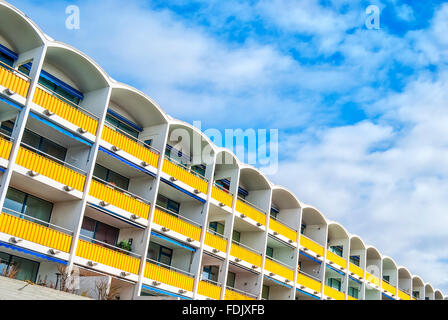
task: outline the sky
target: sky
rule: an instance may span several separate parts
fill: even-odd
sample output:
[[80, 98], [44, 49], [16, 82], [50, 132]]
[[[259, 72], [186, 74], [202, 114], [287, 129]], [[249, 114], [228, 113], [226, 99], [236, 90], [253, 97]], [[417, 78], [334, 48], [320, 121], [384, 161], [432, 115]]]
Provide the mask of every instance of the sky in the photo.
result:
[[[132, 0], [63, 1], [9, 0], [32, 19], [51, 37], [74, 46], [89, 55], [114, 79], [130, 84], [148, 94], [171, 116], [189, 122], [201, 120], [203, 129], [277, 129], [279, 142], [279, 168], [269, 179], [292, 190], [302, 202], [315, 206], [330, 220], [340, 222], [350, 233], [360, 235], [363, 240], [439, 289], [448, 295], [448, 151], [448, 3], [434, 1], [270, 0], [253, 1], [183, 0], [146, 1]], [[67, 5], [77, 5], [80, 10], [80, 30], [70, 30], [65, 27]], [[376, 5], [380, 10], [380, 29], [366, 28], [366, 7]]]

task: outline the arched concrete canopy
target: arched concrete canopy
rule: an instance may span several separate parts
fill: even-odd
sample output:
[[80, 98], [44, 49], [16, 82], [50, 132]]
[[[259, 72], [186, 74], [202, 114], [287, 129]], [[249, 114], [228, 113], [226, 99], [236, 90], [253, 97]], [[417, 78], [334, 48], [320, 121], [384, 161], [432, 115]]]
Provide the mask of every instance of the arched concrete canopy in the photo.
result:
[[63, 43], [57, 42], [49, 42], [46, 55], [44, 62], [44, 70], [46, 64], [50, 64], [63, 72], [65, 76], [69, 78], [76, 86], [79, 91], [85, 93], [110, 86], [110, 78], [92, 59], [83, 53], [72, 47]]
[[401, 266], [399, 267], [398, 268], [398, 275], [400, 280], [408, 279], [411, 280], [412, 278], [412, 276], [410, 272], [406, 267], [402, 266]]
[[425, 295], [427, 296], [431, 295], [434, 298], [433, 294], [434, 296], [434, 289], [430, 283], [426, 283], [425, 286]]
[[366, 247], [363, 241], [360, 237], [356, 235], [352, 235], [350, 238], [350, 249], [353, 250], [366, 250]]
[[269, 181], [263, 173], [257, 169], [251, 166], [247, 165], [242, 165], [240, 172], [240, 185], [244, 185], [244, 187], [251, 191], [258, 190], [267, 190], [271, 189], [271, 185]]
[[301, 208], [302, 206], [300, 202], [293, 193], [284, 187], [276, 185], [274, 187], [273, 185], [272, 201], [273, 205], [278, 209], [292, 209]]
[[18, 54], [22, 53], [41, 46], [45, 43], [45, 37], [42, 31], [24, 14], [17, 9], [5, 2], [0, 2], [0, 36], [6, 40], [9, 46], [9, 49]]
[[424, 287], [424, 282], [420, 276], [416, 275], [412, 276], [412, 279], [413, 287]]
[[341, 224], [334, 221], [332, 221], [328, 223], [328, 239], [349, 239], [349, 235], [347, 231]]
[[381, 255], [379, 251], [375, 247], [371, 246], [367, 246], [366, 251], [367, 249], [367, 259], [376, 259], [381, 260]]
[[235, 154], [228, 149], [223, 148], [219, 147], [216, 147], [216, 165], [218, 165], [222, 168], [240, 168], [240, 163], [238, 159]]
[[115, 83], [112, 85], [111, 98], [111, 103], [116, 104], [132, 117], [132, 120], [137, 124], [143, 128], [161, 124], [168, 124], [168, 119], [165, 113], [154, 101], [138, 90], [130, 86], [120, 83]]
[[387, 269], [388, 270], [398, 270], [398, 268], [396, 262], [390, 257], [386, 256], [384, 257], [383, 258], [383, 270]]
[[443, 296], [442, 292], [438, 289], [436, 289], [435, 292], [435, 300], [443, 300]]
[[308, 205], [304, 205], [302, 212], [302, 224], [311, 225], [320, 225], [327, 226], [327, 222], [324, 216], [320, 211], [313, 207]]

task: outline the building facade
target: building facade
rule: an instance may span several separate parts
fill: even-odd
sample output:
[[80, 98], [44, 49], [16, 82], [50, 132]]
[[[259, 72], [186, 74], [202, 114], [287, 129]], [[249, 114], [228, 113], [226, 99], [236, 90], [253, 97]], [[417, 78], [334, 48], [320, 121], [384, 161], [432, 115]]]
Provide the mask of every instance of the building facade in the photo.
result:
[[14, 270], [16, 278], [39, 283], [60, 283], [60, 264], [82, 277], [107, 275], [108, 287], [116, 287], [116, 298], [135, 299], [146, 296], [171, 296], [186, 299], [273, 299], [298, 300], [321, 299], [352, 300], [406, 300], [417, 299], [444, 300], [443, 293], [373, 247], [365, 244], [359, 236], [352, 235], [339, 223], [327, 219], [315, 208], [303, 203], [288, 189], [271, 183], [260, 171], [239, 161], [230, 150], [217, 147], [201, 132], [189, 124], [168, 116], [153, 100], [131, 86], [113, 80], [90, 58], [81, 52], [44, 34], [28, 17], [10, 4], [0, 1], [0, 178], [0, 271], [4, 276]]

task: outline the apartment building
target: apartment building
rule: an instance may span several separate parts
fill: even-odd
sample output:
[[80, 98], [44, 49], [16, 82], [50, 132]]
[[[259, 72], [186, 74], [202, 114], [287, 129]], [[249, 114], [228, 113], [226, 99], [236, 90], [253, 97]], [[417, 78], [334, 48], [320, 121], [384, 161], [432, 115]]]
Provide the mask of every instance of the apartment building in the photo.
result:
[[[133, 299], [146, 296], [239, 300], [268, 299], [295, 300], [325, 299], [350, 300], [444, 300], [442, 292], [363, 241], [359, 236], [350, 234], [340, 223], [328, 220], [318, 209], [303, 203], [285, 187], [274, 185], [257, 169], [241, 162], [229, 150], [215, 146], [207, 136], [189, 124], [169, 116], [150, 98], [131, 86], [113, 80], [90, 58], [73, 47], [52, 39], [22, 12], [2, 0], [0, 6], [0, 207], [0, 273], [15, 268], [17, 279], [58, 284], [61, 276], [58, 266], [63, 265], [79, 273], [80, 277], [107, 276], [117, 291], [116, 299]], [[188, 134], [188, 140], [179, 141], [176, 134], [181, 131]], [[201, 157], [202, 150], [209, 150], [209, 159]], [[202, 148], [192, 148], [196, 141]]]

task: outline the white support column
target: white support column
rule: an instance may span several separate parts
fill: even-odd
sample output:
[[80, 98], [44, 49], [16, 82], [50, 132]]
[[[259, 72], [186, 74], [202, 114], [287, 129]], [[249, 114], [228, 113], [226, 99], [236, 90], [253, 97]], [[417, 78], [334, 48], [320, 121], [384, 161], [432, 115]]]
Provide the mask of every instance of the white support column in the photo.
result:
[[294, 272], [293, 281], [293, 287], [292, 300], [295, 300], [297, 292], [297, 283], [298, 273], [299, 275], [298, 267], [300, 255], [300, 241], [301, 231], [302, 211], [302, 207], [300, 207], [300, 212], [298, 218], [297, 216], [298, 221], [297, 228], [297, 235], [296, 240], [297, 246], [295, 252], [295, 256]]

